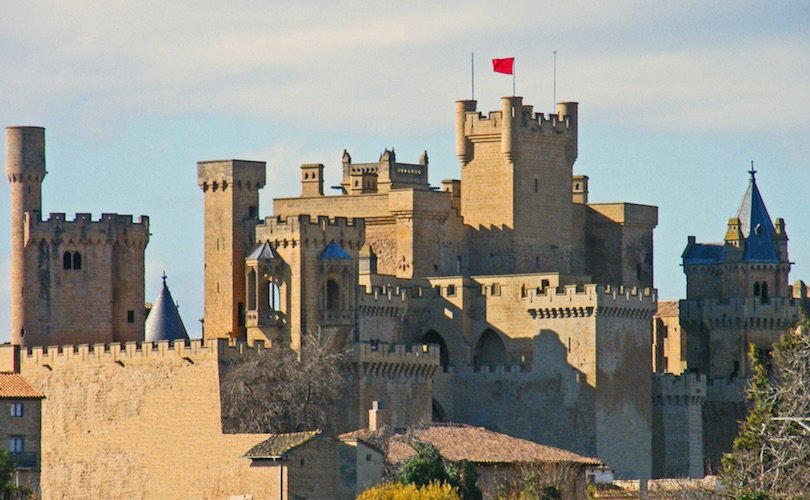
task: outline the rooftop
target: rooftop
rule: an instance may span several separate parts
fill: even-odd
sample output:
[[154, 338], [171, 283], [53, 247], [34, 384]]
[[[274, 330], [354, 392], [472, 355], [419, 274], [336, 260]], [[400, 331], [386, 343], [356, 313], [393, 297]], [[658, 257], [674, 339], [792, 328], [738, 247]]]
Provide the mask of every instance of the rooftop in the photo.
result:
[[20, 375], [15, 373], [0, 373], [0, 399], [41, 399], [45, 397], [43, 393], [34, 388]]
[[314, 431], [310, 431], [293, 433], [277, 434], [272, 435], [249, 450], [244, 456], [245, 458], [256, 459], [276, 459], [281, 458], [287, 452], [308, 442], [322, 433], [319, 429]]

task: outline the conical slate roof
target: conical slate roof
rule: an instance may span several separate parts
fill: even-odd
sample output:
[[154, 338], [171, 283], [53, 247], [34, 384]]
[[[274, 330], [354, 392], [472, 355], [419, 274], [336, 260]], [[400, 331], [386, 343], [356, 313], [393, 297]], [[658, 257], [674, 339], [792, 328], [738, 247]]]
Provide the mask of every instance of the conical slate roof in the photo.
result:
[[188, 340], [189, 338], [171, 294], [166, 283], [166, 276], [164, 272], [163, 278], [163, 286], [145, 322], [145, 340], [151, 342], [165, 340]]
[[774, 243], [775, 230], [771, 219], [756, 183], [755, 172], [752, 167], [749, 184], [736, 215], [740, 221], [740, 228], [742, 235], [746, 238], [744, 258], [745, 261], [777, 262], [779, 258]]
[[336, 260], [351, 260], [352, 258], [339, 244], [332, 240], [319, 255], [319, 259]]
[[277, 253], [270, 244], [270, 243], [266, 241], [256, 247], [246, 258], [246, 260], [268, 260], [273, 259], [277, 257]]

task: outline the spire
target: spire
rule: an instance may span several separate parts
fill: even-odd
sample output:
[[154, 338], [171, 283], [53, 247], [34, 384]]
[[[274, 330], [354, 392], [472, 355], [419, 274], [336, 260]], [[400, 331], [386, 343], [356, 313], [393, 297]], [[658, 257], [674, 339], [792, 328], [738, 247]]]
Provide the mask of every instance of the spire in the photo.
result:
[[151, 342], [163, 340], [188, 340], [189, 338], [171, 294], [166, 283], [167, 277], [164, 270], [162, 277], [163, 283], [162, 288], [145, 322], [145, 340]]
[[774, 243], [775, 229], [757, 185], [755, 177], [756, 172], [752, 162], [748, 187], [741, 202], [736, 216], [739, 220], [739, 229], [746, 241], [745, 246], [744, 261], [766, 261], [775, 262], [779, 260]]

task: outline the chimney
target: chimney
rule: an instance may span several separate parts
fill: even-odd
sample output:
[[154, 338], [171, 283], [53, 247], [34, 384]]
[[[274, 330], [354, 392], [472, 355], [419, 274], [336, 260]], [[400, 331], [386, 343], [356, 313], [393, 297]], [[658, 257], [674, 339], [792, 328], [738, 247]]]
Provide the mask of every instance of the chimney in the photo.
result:
[[372, 401], [372, 406], [369, 412], [369, 421], [368, 428], [372, 431], [376, 431], [381, 429], [388, 424], [387, 419], [387, 412], [382, 409], [380, 403], [377, 401]]

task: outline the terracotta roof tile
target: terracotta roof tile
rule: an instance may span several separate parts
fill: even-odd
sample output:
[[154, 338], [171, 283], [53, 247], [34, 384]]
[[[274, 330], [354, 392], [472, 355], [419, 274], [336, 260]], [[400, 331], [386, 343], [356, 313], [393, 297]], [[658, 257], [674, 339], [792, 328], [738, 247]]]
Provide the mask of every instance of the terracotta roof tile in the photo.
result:
[[285, 453], [293, 449], [306, 443], [317, 436], [321, 434], [320, 430], [313, 431], [279, 434], [274, 434], [252, 448], [243, 456], [246, 458], [256, 459], [267, 458], [279, 458]]
[[46, 397], [42, 393], [34, 388], [22, 377], [18, 374], [14, 373], [0, 373], [0, 398], [9, 399], [40, 399]]
[[[602, 461], [596, 458], [582, 456], [567, 450], [544, 445], [481, 428], [463, 424], [433, 424], [423, 427], [410, 428], [406, 434], [391, 434], [388, 438], [388, 461], [392, 463], [401, 463], [416, 452], [409, 444], [412, 439], [433, 444], [446, 459], [454, 461], [467, 460], [476, 463], [504, 463], [571, 462], [592, 465], [601, 465]], [[341, 439], [352, 438], [368, 439], [371, 431], [361, 430], [341, 435]]]

